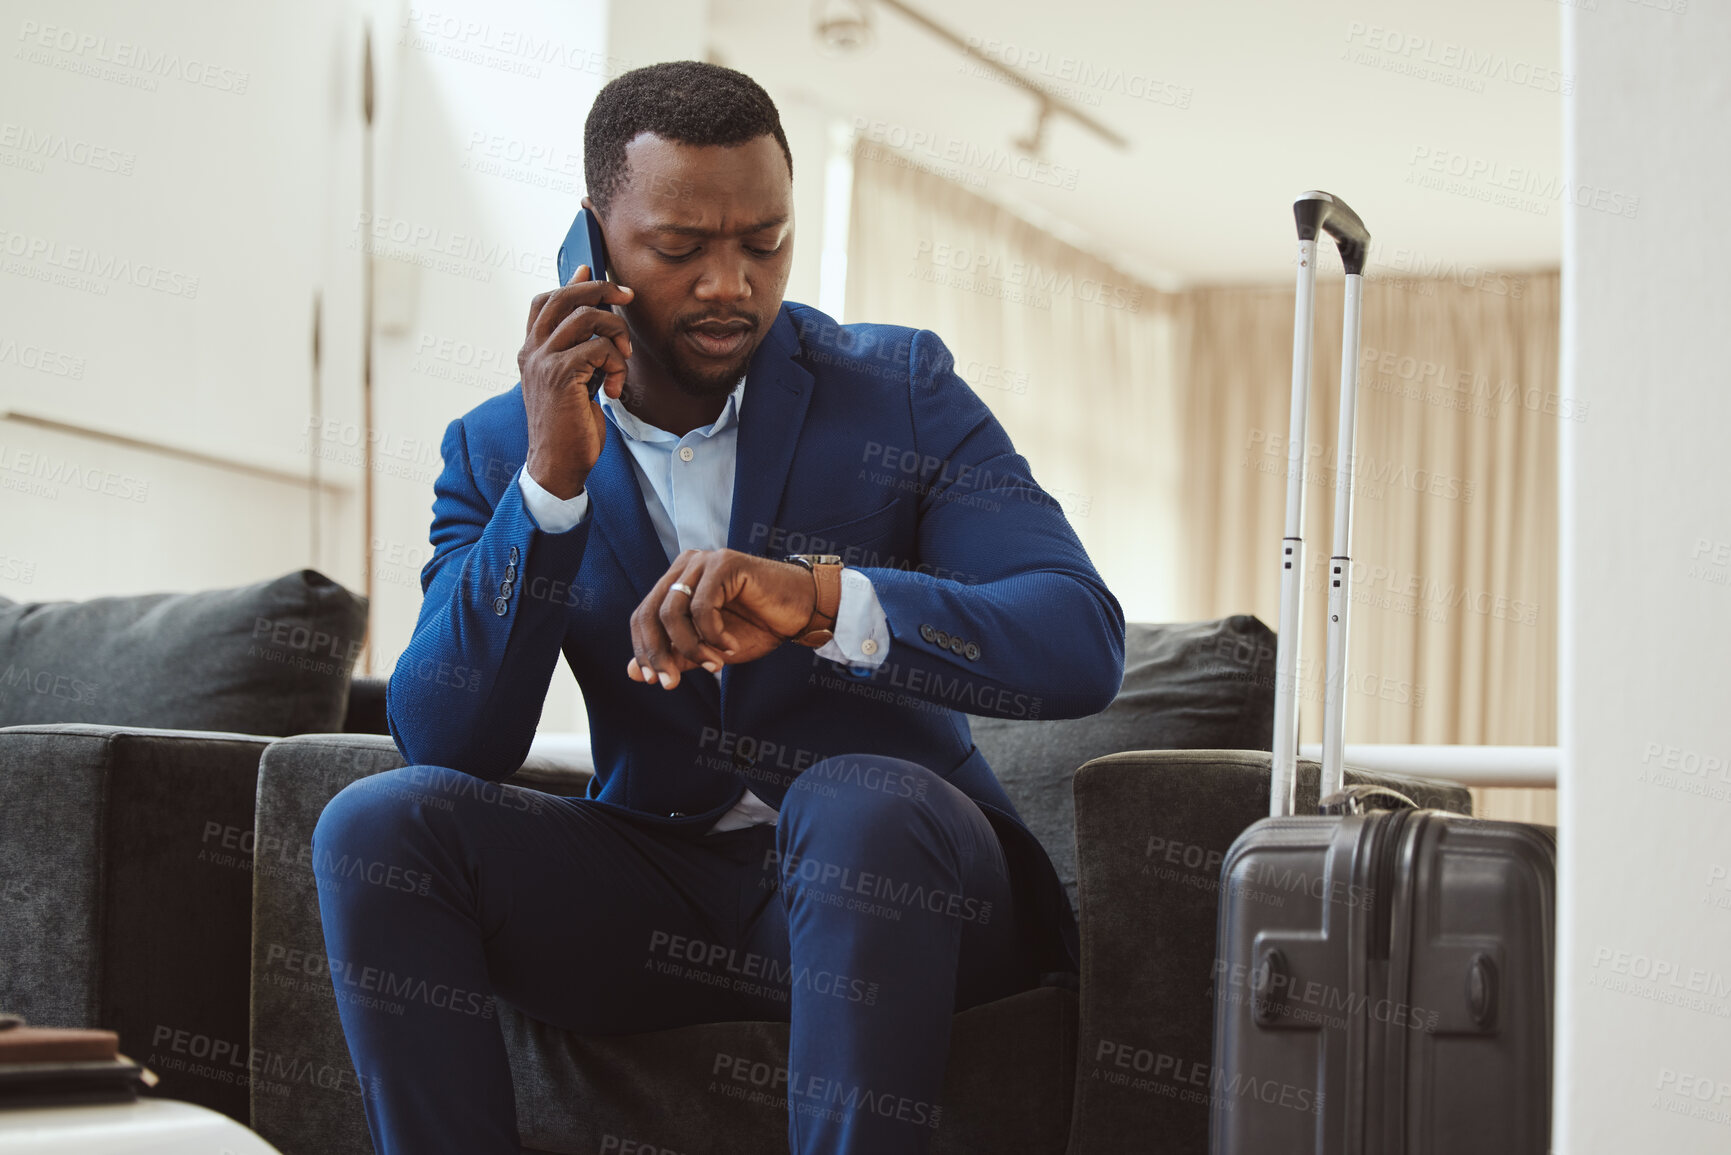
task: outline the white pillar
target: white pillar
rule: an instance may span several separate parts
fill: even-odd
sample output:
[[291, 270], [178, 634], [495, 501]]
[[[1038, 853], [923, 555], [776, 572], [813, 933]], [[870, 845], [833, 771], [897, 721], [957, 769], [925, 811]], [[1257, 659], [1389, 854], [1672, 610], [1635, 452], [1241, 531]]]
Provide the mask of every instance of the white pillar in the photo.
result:
[[1564, 6], [1564, 71], [1576, 88], [1567, 104], [1562, 383], [1577, 419], [1561, 419], [1560, 831], [1562, 835], [1556, 1150], [1569, 1155], [1731, 1151], [1731, 749], [1731, 438], [1730, 231], [1725, 208], [1731, 181], [1731, 90], [1724, 82], [1724, 52], [1731, 39], [1731, 8], [1698, 0], [1601, 0]]

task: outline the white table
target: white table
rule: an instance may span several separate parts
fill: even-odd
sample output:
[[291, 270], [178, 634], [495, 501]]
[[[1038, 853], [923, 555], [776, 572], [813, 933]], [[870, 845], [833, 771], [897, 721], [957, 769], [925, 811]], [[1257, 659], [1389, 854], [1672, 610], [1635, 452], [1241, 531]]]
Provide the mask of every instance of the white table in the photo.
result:
[[244, 1126], [221, 1114], [189, 1103], [157, 1098], [142, 1098], [134, 1102], [34, 1108], [0, 1108], [0, 1151], [8, 1155], [281, 1155], [276, 1149]]

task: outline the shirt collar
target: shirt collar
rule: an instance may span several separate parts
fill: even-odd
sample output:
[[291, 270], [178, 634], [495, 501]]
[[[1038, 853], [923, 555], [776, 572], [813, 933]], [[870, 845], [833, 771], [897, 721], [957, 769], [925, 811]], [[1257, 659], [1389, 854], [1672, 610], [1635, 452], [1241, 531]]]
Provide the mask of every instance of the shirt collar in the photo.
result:
[[[616, 427], [626, 437], [639, 442], [678, 442], [681, 438], [637, 418], [620, 402], [603, 391], [598, 396], [598, 401], [611, 416]], [[736, 421], [747, 377], [743, 374], [732, 391], [717, 418], [709, 427], [692, 431], [706, 438], [710, 438], [723, 431]]]

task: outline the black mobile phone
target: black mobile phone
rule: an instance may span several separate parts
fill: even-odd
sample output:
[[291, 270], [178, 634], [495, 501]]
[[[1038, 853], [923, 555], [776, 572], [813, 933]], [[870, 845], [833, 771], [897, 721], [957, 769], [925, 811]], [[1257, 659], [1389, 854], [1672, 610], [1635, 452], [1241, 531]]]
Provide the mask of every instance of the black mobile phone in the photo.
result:
[[[591, 280], [608, 280], [608, 265], [606, 249], [598, 221], [588, 209], [580, 209], [559, 250], [557, 264], [560, 286], [567, 284], [580, 265], [589, 265]], [[598, 394], [605, 380], [605, 373], [598, 371], [592, 376], [587, 388], [592, 400]]]

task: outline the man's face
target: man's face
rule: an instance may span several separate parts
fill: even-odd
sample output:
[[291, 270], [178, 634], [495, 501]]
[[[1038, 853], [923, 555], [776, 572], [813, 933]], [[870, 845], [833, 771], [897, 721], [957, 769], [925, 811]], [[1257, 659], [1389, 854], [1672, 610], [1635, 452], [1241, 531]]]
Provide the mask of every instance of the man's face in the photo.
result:
[[765, 135], [738, 146], [692, 146], [643, 133], [627, 144], [627, 181], [614, 196], [602, 223], [613, 280], [634, 290], [633, 303], [623, 308], [633, 344], [658, 362], [680, 389], [695, 396], [714, 397], [730, 393], [779, 311], [790, 270], [793, 234], [791, 180], [786, 160], [773, 137]]

